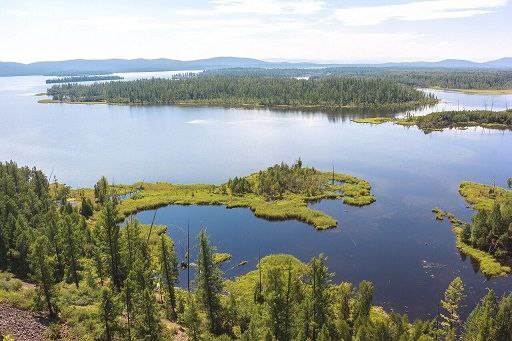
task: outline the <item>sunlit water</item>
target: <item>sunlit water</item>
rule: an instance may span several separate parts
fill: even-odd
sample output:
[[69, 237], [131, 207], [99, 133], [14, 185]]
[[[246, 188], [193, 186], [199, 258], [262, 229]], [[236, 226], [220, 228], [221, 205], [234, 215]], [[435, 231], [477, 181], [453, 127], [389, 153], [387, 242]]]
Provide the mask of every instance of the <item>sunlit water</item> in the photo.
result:
[[[474, 128], [425, 134], [417, 129], [388, 124], [372, 126], [350, 122], [354, 116], [383, 114], [365, 111], [334, 113], [235, 109], [200, 107], [41, 104], [33, 94], [46, 91], [45, 77], [0, 77], [0, 160], [15, 160], [21, 165], [35, 166], [73, 186], [90, 186], [103, 174], [116, 183], [129, 183], [137, 181], [168, 181], [184, 183], [222, 183], [230, 177], [248, 174], [281, 161], [292, 162], [300, 156], [307, 165], [356, 175], [371, 181], [377, 202], [367, 207], [355, 208], [330, 200], [311, 205], [337, 218], [340, 224], [337, 229], [319, 232], [307, 225], [296, 221], [270, 222], [254, 217], [250, 210], [208, 206], [171, 206], [157, 210], [156, 223], [169, 225], [168, 233], [182, 246], [185, 240], [184, 230], [190, 218], [191, 235], [196, 236], [200, 227], [205, 226], [219, 250], [233, 254], [233, 260], [223, 266], [227, 276], [234, 276], [253, 269], [259, 253], [290, 253], [305, 261], [322, 252], [328, 256], [328, 266], [336, 274], [335, 281], [372, 280], [376, 287], [375, 302], [391, 309], [425, 317], [435, 314], [440, 296], [453, 277], [461, 276], [467, 286], [468, 310], [489, 286], [500, 294], [512, 288], [511, 277], [488, 280], [474, 269], [469, 259], [462, 260], [454, 245], [454, 237], [447, 222], [435, 222], [431, 209], [436, 205], [468, 220], [472, 213], [457, 192], [460, 181], [469, 180], [505, 186], [506, 179], [512, 175], [512, 134], [507, 131], [496, 131]], [[434, 110], [490, 108], [497, 110], [511, 106], [512, 95], [486, 96], [434, 91], [442, 101], [435, 107], [418, 110], [412, 114], [425, 114]], [[126, 74], [126, 79], [163, 75], [159, 73]], [[151, 222], [153, 211], [138, 214], [142, 222]], [[243, 260], [248, 260], [247, 266], [235, 267]], [[183, 247], [178, 246], [180, 255], [184, 254]]]

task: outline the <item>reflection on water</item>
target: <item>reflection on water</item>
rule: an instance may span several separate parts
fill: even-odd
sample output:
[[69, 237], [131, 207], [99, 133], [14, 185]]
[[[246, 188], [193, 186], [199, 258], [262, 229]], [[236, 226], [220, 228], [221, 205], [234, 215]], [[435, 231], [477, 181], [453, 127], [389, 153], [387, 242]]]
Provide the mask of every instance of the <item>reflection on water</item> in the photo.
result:
[[[249, 209], [226, 210], [222, 207], [187, 207], [175, 206], [159, 209], [157, 223], [169, 224], [169, 233], [178, 241], [183, 241], [183, 234], [171, 224], [185, 225], [189, 217], [195, 235], [199, 226], [206, 226], [219, 250], [233, 253], [231, 266], [245, 260], [249, 261], [248, 265], [226, 272], [229, 277], [253, 269], [258, 253], [285, 252], [293, 254], [305, 261], [323, 251], [329, 258], [329, 266], [337, 275], [336, 280], [360, 281], [368, 278], [376, 283], [376, 302], [388, 308], [409, 312], [414, 316], [434, 314], [441, 293], [455, 276], [461, 276], [467, 285], [469, 307], [491, 287], [501, 294], [512, 286], [511, 277], [487, 280], [477, 272], [469, 259], [462, 260], [456, 249], [453, 235], [447, 222], [435, 222], [431, 208], [438, 206], [468, 220], [472, 214], [457, 192], [461, 179], [503, 185], [512, 172], [512, 132], [474, 128], [436, 132], [426, 135], [417, 129], [388, 124], [374, 126], [352, 123], [351, 118], [365, 115], [380, 116], [398, 114], [360, 110], [344, 110], [335, 113], [214, 108], [200, 107], [39, 104], [33, 94], [46, 91], [45, 77], [0, 77], [0, 160], [15, 160], [22, 165], [36, 166], [71, 186], [91, 186], [104, 174], [115, 184], [142, 181], [168, 181], [186, 183], [220, 183], [233, 176], [248, 174], [281, 161], [292, 162], [300, 156], [307, 165], [354, 174], [370, 181], [377, 199], [377, 203], [361, 208], [347, 207], [336, 201], [324, 201], [311, 205], [337, 218], [340, 224], [338, 229], [319, 232], [300, 222], [269, 222], [254, 217]], [[426, 108], [413, 113], [424, 114], [433, 110], [474, 109], [491, 105], [496, 110], [505, 108], [512, 100], [512, 95], [482, 96], [432, 90], [443, 101], [433, 108]], [[150, 221], [151, 211], [138, 214], [143, 221]]]

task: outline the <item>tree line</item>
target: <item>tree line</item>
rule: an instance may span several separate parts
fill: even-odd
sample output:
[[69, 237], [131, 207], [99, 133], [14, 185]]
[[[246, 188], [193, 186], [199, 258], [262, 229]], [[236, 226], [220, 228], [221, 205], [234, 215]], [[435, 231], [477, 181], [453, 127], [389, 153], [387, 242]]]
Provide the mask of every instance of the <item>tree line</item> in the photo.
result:
[[414, 87], [427, 88], [435, 87], [449, 89], [512, 89], [512, 71], [508, 70], [490, 70], [484, 69], [468, 70], [440, 68], [417, 68], [411, 69], [405, 68], [353, 66], [355, 67], [333, 67], [313, 69], [274, 69], [252, 68], [234, 68], [215, 70], [209, 70], [204, 72], [204, 76], [215, 75], [224, 75], [242, 77], [248, 76], [257, 77], [303, 77], [314, 78], [338, 76], [345, 77], [349, 76], [370, 78], [371, 77], [380, 78], [396, 82]]
[[46, 84], [65, 83], [87, 82], [88, 81], [97, 81], [116, 80], [120, 80], [124, 79], [123, 77], [116, 75], [81, 75], [79, 76], [70, 76], [57, 78], [49, 79], [46, 80]]
[[[205, 230], [201, 230], [194, 245], [183, 259], [179, 259], [172, 241], [162, 228], [143, 226], [131, 218], [124, 226], [117, 224], [117, 196], [105, 178], [100, 179], [94, 189], [93, 200], [86, 200], [93, 210], [93, 219], [85, 217], [83, 207], [73, 206], [65, 198], [68, 192], [55, 183], [51, 185], [42, 172], [8, 162], [0, 165], [0, 252], [0, 269], [10, 271], [36, 284], [35, 308], [46, 310], [55, 324], [65, 323], [69, 329], [80, 328], [83, 334], [73, 335], [79, 339], [102, 340], [162, 340], [171, 338], [164, 321], [174, 321], [186, 327], [187, 336], [192, 340], [383, 340], [454, 340], [460, 336], [465, 340], [510, 340], [512, 336], [512, 294], [499, 298], [490, 290], [465, 321], [459, 316], [465, 295], [464, 283], [458, 277], [450, 283], [440, 303], [443, 311], [433, 319], [410, 321], [406, 315], [384, 311], [373, 306], [374, 285], [365, 280], [357, 286], [347, 283], [335, 284], [322, 254], [305, 264], [290, 256], [270, 256], [261, 260], [254, 271], [231, 281], [225, 281], [221, 268], [214, 260], [215, 247], [211, 243]], [[195, 268], [195, 279], [190, 293], [178, 287], [179, 272], [190, 265]], [[301, 172], [298, 161], [293, 167], [281, 173]], [[79, 311], [76, 321], [69, 320], [75, 311]]]
[[315, 79], [276, 78], [270, 77], [243, 77], [214, 76], [210, 77], [188, 77], [176, 79], [145, 79], [123, 82], [96, 83], [88, 85], [74, 84], [54, 85], [46, 91], [54, 100], [63, 101], [98, 102], [136, 104], [181, 104], [273, 106], [341, 108], [347, 106], [368, 107], [391, 106], [389, 107], [414, 106], [435, 103], [436, 99], [431, 95], [392, 81], [373, 78], [345, 77], [327, 77]]

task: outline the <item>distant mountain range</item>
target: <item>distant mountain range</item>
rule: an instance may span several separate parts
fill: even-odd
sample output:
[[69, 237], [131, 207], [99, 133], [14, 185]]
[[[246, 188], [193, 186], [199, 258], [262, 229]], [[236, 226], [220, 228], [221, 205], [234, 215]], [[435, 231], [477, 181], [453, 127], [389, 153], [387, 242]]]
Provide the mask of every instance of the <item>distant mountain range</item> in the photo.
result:
[[373, 64], [326, 64], [306, 62], [271, 62], [248, 58], [228, 57], [217, 57], [213, 58], [185, 61], [169, 59], [115, 59], [93, 60], [80, 59], [61, 61], [46, 61], [27, 64], [11, 62], [0, 62], [0, 76], [63, 74], [131, 72], [156, 71], [189, 70], [205, 69], [205, 70], [240, 67], [255, 68], [300, 68], [323, 67], [378, 67], [401, 68], [483, 68], [487, 69], [492, 68], [507, 69], [512, 68], [512, 58], [503, 58], [482, 63], [465, 60], [448, 59], [436, 62], [408, 62]]

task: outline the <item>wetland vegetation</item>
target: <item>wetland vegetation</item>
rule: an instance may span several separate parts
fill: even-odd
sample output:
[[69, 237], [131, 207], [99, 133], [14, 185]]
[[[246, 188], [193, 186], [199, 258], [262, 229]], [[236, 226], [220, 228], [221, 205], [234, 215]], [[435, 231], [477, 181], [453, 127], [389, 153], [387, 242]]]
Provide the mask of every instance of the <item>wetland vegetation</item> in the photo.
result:
[[[119, 215], [121, 219], [142, 210], [152, 209], [172, 204], [181, 205], [224, 205], [229, 208], [240, 207], [249, 207], [256, 216], [272, 220], [280, 220], [295, 219], [307, 223], [320, 230], [337, 227], [337, 221], [325, 213], [309, 208], [307, 203], [324, 199], [338, 199], [349, 205], [358, 206], [368, 205], [375, 201], [370, 184], [365, 180], [349, 175], [333, 172], [322, 172], [315, 169], [303, 166], [299, 160], [291, 166], [284, 163], [274, 165], [265, 170], [243, 177], [236, 177], [221, 185], [195, 184], [188, 185], [165, 183], [136, 183], [130, 186], [116, 186], [119, 193], [138, 189], [133, 196], [119, 203]], [[74, 190], [75, 196], [86, 193], [92, 194], [91, 190]]]
[[[498, 299], [492, 289], [464, 322], [459, 316], [465, 292], [464, 283], [457, 277], [451, 282], [440, 301], [440, 313], [430, 320], [409, 321], [409, 317], [372, 305], [375, 289], [371, 282], [363, 281], [357, 286], [350, 283], [333, 284], [333, 275], [326, 266], [326, 256], [320, 255], [305, 263], [289, 255], [269, 255], [259, 260], [255, 270], [231, 280], [225, 280], [213, 246], [203, 229], [183, 260], [178, 257], [173, 242], [165, 233], [165, 227], [142, 225], [131, 219], [123, 226], [115, 223], [119, 206], [117, 193], [101, 179], [93, 192], [93, 216], [86, 218], [80, 205], [72, 206], [66, 198], [72, 193], [65, 186], [51, 185], [42, 172], [9, 162], [0, 166], [0, 257], [0, 303], [46, 314], [51, 322], [45, 337], [49, 339], [111, 340], [126, 339], [164, 340], [175, 337], [196, 340], [274, 340], [433, 340], [439, 338], [454, 339], [459, 333], [465, 338], [506, 340], [511, 334], [512, 316], [512, 293]], [[193, 287], [188, 291], [176, 287], [179, 271], [185, 270], [192, 259], [195, 266]], [[2, 331], [8, 340], [8, 331]]]
[[478, 126], [490, 129], [512, 129], [512, 110], [499, 111], [481, 110], [464, 110], [460, 111], [447, 111], [430, 113], [424, 116], [409, 116], [405, 118], [395, 118], [379, 117], [356, 119], [351, 120], [356, 123], [382, 124], [388, 122], [393, 122], [400, 125], [409, 126], [415, 126], [427, 133], [442, 130], [448, 128], [458, 128], [462, 129], [474, 126]]
[[[480, 271], [488, 276], [503, 276], [512, 273], [512, 191], [502, 188], [471, 182], [463, 182], [460, 186], [459, 192], [476, 211], [470, 223], [466, 223], [458, 219], [451, 213], [447, 214], [449, 220], [456, 237], [457, 248], [463, 253], [473, 258], [479, 263]], [[436, 219], [442, 220], [446, 214], [439, 209], [435, 208]]]

